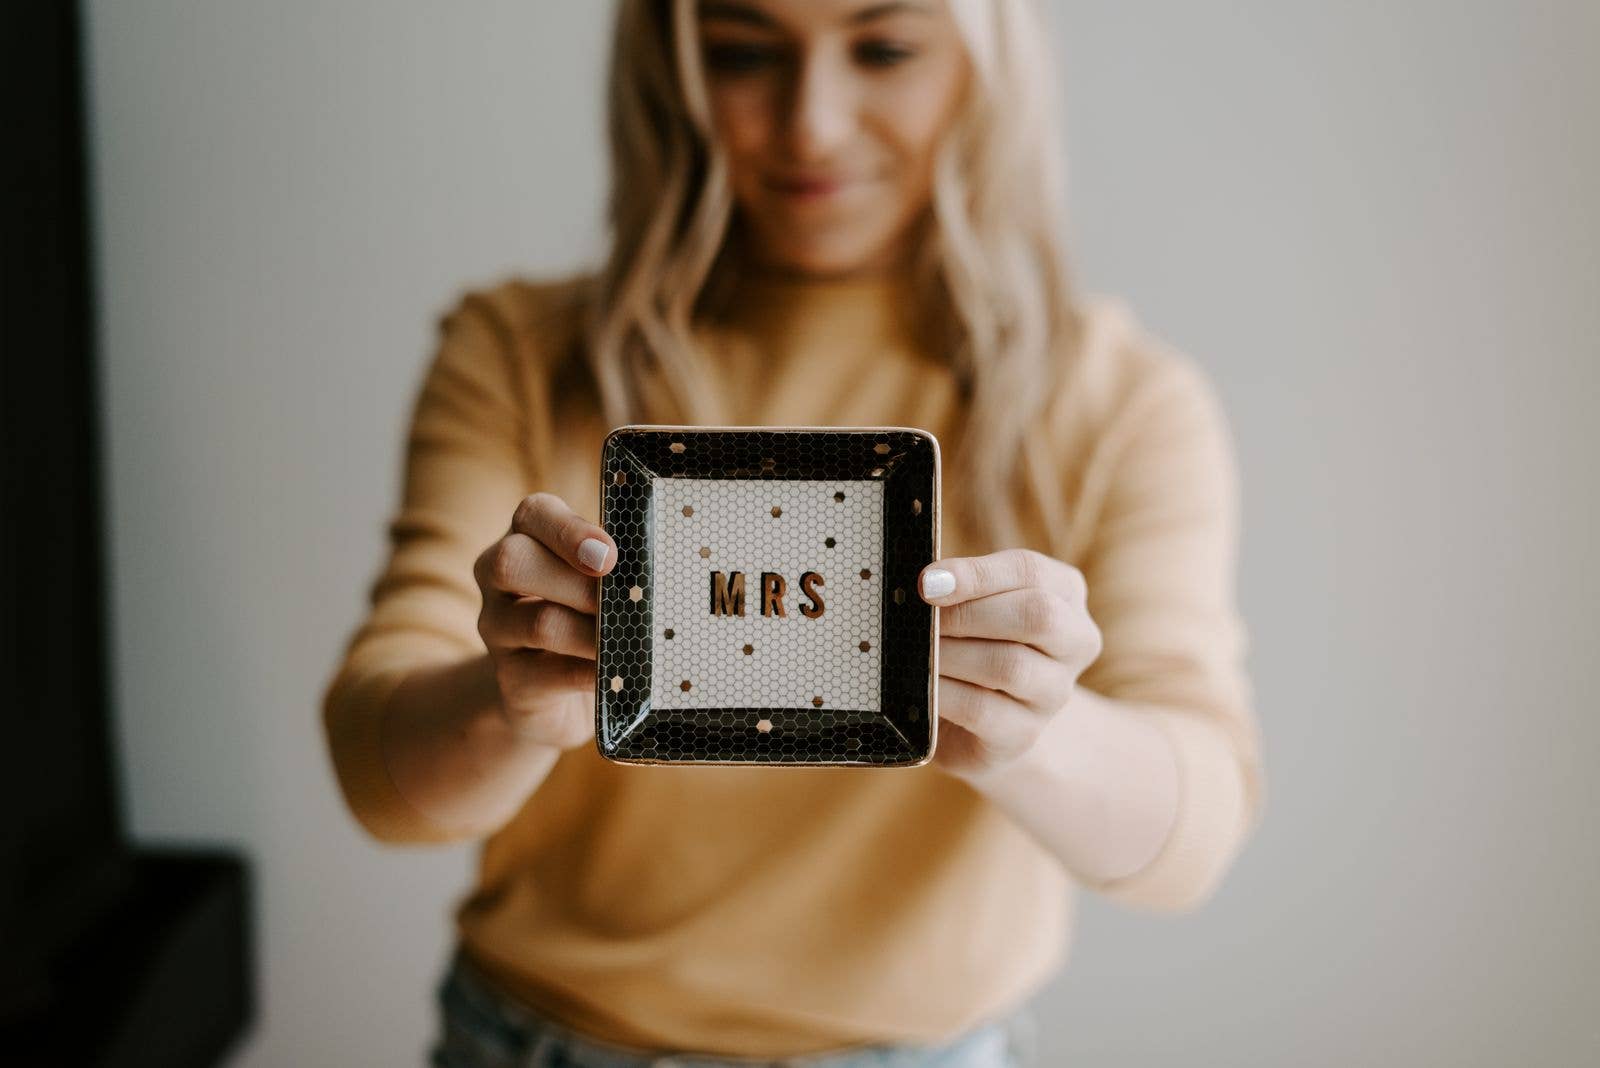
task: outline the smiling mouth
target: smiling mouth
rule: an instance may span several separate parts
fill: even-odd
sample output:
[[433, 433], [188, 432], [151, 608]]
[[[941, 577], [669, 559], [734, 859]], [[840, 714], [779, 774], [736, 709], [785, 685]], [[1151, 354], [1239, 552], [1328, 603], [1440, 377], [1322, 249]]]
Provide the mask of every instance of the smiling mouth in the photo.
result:
[[853, 179], [835, 177], [817, 178], [773, 178], [768, 181], [768, 187], [788, 199], [799, 202], [814, 202], [828, 199], [857, 183]]

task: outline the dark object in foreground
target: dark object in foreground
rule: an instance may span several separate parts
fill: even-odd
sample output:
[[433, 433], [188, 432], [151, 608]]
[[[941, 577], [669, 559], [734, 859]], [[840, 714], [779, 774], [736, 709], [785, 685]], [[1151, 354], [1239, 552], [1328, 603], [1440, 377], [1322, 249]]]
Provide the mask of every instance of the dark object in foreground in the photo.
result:
[[16, 159], [0, 207], [4, 315], [0, 320], [0, 606], [0, 736], [5, 738], [6, 771], [0, 781], [0, 1063], [10, 1066], [198, 1066], [217, 1063], [248, 1027], [253, 1003], [247, 868], [237, 858], [212, 852], [182, 854], [130, 845], [123, 818], [111, 727], [95, 339], [89, 246], [80, 26], [77, 2], [0, 4], [0, 40], [17, 42], [5, 67], [8, 144]]
[[239, 859], [220, 853], [140, 850], [131, 857], [127, 886], [106, 915], [41, 970], [30, 975], [28, 986], [8, 990], [7, 1019], [0, 1023], [0, 1041], [8, 1066], [96, 1065], [105, 1068], [194, 1068], [219, 1063], [254, 1015], [247, 869]]

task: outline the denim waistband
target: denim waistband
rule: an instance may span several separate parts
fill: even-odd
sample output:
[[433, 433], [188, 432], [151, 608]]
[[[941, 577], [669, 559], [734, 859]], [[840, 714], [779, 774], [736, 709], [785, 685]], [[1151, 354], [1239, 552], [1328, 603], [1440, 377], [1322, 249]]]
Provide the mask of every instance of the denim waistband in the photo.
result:
[[[951, 1042], [935, 1046], [884, 1044], [774, 1059], [710, 1054], [653, 1052], [591, 1038], [546, 1017], [504, 992], [457, 948], [437, 989], [446, 1031], [443, 1046], [433, 1051], [434, 1068], [492, 1065], [496, 1068], [543, 1068], [548, 1065], [569, 1065], [573, 1068], [753, 1068], [757, 1066], [792, 1068], [1010, 1068], [1033, 1064], [1036, 1025], [1028, 1007], [968, 1031]], [[471, 1046], [470, 1056], [459, 1052], [463, 1044]]]

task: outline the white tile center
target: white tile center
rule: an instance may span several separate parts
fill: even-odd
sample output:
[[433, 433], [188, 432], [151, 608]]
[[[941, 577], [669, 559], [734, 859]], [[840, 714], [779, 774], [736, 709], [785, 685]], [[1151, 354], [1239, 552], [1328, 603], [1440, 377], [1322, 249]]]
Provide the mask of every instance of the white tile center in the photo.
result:
[[[767, 707], [880, 710], [883, 537], [883, 482], [876, 481], [676, 479], [652, 478], [654, 517], [652, 602], [654, 620], [652, 702], [654, 708]], [[724, 614], [713, 614], [713, 573], [720, 573], [730, 595], [736, 588], [734, 574], [743, 576], [743, 615], [732, 614], [733, 597], [723, 600]], [[781, 577], [782, 593], [763, 615], [763, 573]], [[808, 596], [801, 580], [809, 572], [820, 578]]]

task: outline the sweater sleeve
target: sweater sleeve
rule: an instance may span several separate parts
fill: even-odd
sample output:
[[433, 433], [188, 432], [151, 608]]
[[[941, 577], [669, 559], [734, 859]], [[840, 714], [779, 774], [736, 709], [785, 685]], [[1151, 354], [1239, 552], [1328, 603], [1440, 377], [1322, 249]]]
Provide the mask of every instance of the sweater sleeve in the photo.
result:
[[1137, 873], [1085, 885], [1109, 898], [1136, 907], [1160, 910], [1192, 909], [1210, 896], [1258, 821], [1265, 791], [1252, 687], [1243, 667], [1249, 640], [1234, 599], [1240, 496], [1236, 458], [1219, 400], [1199, 366], [1182, 353], [1168, 352], [1113, 426], [1102, 510], [1083, 564], [1091, 614], [1103, 633], [1102, 655], [1081, 678], [1081, 684], [1108, 697], [1124, 699], [1154, 718], [1174, 749], [1179, 775], [1179, 808], [1173, 829], [1157, 856]]
[[329, 752], [346, 804], [365, 829], [380, 841], [414, 843], [448, 842], [460, 838], [432, 822], [405, 799], [389, 776], [382, 749], [382, 730], [392, 694], [405, 675], [420, 667], [460, 661], [486, 652], [476, 627], [481, 600], [472, 572], [476, 556], [507, 531], [514, 509], [532, 481], [526, 462], [506, 323], [484, 293], [469, 293], [439, 319], [436, 349], [416, 399], [406, 444], [402, 500], [388, 527], [388, 558], [370, 589], [368, 611], [351, 638], [324, 694], [322, 714]]

